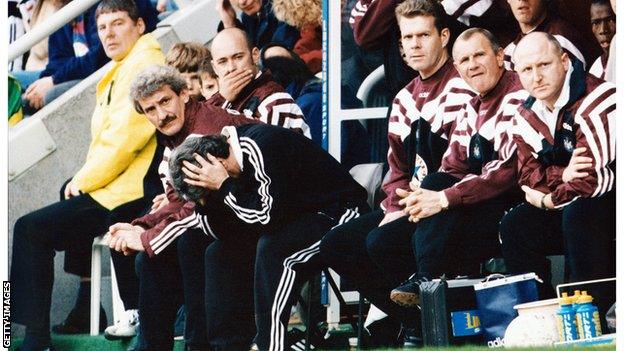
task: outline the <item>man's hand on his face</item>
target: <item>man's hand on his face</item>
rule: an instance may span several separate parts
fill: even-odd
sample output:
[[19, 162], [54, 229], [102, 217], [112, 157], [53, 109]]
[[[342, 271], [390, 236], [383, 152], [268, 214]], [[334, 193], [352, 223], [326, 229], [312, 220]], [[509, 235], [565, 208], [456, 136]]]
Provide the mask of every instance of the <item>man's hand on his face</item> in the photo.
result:
[[51, 90], [54, 85], [51, 75], [47, 77], [41, 78], [31, 84], [28, 88], [25, 93], [25, 99], [29, 101], [30, 106], [36, 109], [41, 109], [44, 105], [44, 98], [46, 94]]
[[215, 9], [219, 15], [222, 21], [225, 29], [226, 28], [236, 27], [236, 13], [229, 0], [217, 0], [215, 4]]
[[234, 101], [238, 95], [254, 78], [252, 70], [238, 70], [231, 72], [227, 74], [223, 77], [219, 79], [219, 93], [228, 101]]
[[574, 150], [568, 166], [565, 169], [562, 175], [562, 180], [566, 183], [574, 179], [586, 177], [590, 174], [583, 170], [592, 169], [592, 158], [583, 156], [579, 156], [587, 150], [585, 147], [581, 147]]
[[221, 185], [229, 176], [224, 166], [215, 157], [210, 154], [206, 155], [206, 159], [197, 154], [193, 155], [200, 165], [199, 167], [187, 161], [183, 161], [182, 171], [188, 176], [183, 181], [191, 185], [205, 188], [209, 190], [218, 190], [221, 186]]
[[108, 244], [110, 248], [122, 253], [125, 255], [129, 255], [136, 251], [144, 251], [144, 249], [140, 236], [146, 230], [141, 227], [132, 225], [128, 223], [117, 223], [109, 227], [108, 235], [110, 235], [110, 239]]

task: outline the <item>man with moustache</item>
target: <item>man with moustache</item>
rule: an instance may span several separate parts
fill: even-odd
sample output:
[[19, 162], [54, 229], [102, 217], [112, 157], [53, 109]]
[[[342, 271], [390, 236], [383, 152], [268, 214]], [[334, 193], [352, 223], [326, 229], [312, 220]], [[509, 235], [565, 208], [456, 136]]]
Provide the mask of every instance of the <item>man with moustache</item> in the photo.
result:
[[172, 188], [167, 165], [171, 152], [189, 136], [219, 133], [223, 127], [259, 122], [232, 111], [228, 111], [206, 103], [191, 100], [186, 81], [174, 68], [162, 66], [153, 66], [138, 74], [131, 87], [130, 95], [138, 112], [144, 115], [156, 128], [159, 143], [166, 147], [159, 171], [166, 189], [167, 204], [153, 212], [135, 220], [131, 223], [116, 223], [108, 229], [111, 236], [109, 244], [111, 248], [124, 253], [139, 252], [136, 265], [140, 283], [139, 292], [139, 312], [141, 339], [138, 350], [168, 350], [173, 348], [173, 324], [177, 309], [183, 302], [186, 308], [186, 346], [192, 350], [208, 349], [206, 338], [203, 291], [203, 267], [197, 263], [203, 261], [204, 249], [213, 241], [202, 233], [201, 224], [194, 212], [195, 204], [180, 197]]
[[590, 73], [599, 78], [605, 79], [605, 70], [609, 56], [609, 52], [611, 44], [616, 32], [616, 16], [608, 0], [593, 0], [590, 9], [590, 18], [592, 31], [596, 39], [603, 51], [602, 55], [594, 62], [589, 71]]
[[290, 95], [277, 83], [273, 80], [269, 71], [261, 71], [258, 67], [260, 52], [257, 47], [252, 44], [245, 32], [238, 28], [229, 28], [223, 30], [216, 35], [211, 44], [212, 64], [215, 72], [219, 78], [219, 91], [206, 101], [211, 104], [224, 108], [236, 110], [248, 117], [258, 118], [264, 123], [276, 125], [299, 132], [310, 138], [310, 131], [301, 110]]
[[[616, 86], [585, 73], [579, 62], [570, 59], [552, 35], [536, 32], [528, 35], [519, 42], [514, 55], [515, 66], [523, 86], [531, 95], [518, 110], [513, 120], [513, 137], [517, 146], [519, 182], [527, 200], [504, 215], [500, 228], [503, 254], [509, 274], [535, 272], [545, 282], [539, 286], [540, 298], [548, 298], [554, 295], [550, 282], [551, 277], [547, 255], [564, 253], [572, 282], [615, 277], [615, 232]], [[592, 291], [596, 304], [603, 316], [614, 299], [614, 292], [597, 285]], [[568, 164], [572, 156], [585, 158], [582, 176], [572, 179]]]
[[410, 221], [419, 222], [411, 242], [416, 259], [417, 273], [405, 283], [391, 292], [391, 299], [400, 305], [413, 306], [419, 304], [419, 286], [422, 279], [429, 280], [445, 275], [451, 277], [478, 271], [479, 263], [488, 258], [500, 256], [500, 245], [498, 241], [498, 225], [506, 210], [520, 202], [519, 190], [516, 179], [517, 167], [516, 148], [509, 136], [508, 129], [517, 108], [528, 96], [515, 73], [504, 69], [504, 52], [494, 35], [485, 29], [473, 28], [465, 31], [458, 37], [453, 47], [453, 62], [461, 76], [478, 94], [463, 106], [439, 171], [426, 176], [421, 187], [410, 192], [401, 189], [398, 195], [403, 198], [399, 203], [405, 205], [404, 213], [409, 214]]
[[520, 28], [520, 32], [514, 41], [505, 47], [505, 64], [507, 69], [511, 70], [515, 67], [511, 58], [517, 44], [526, 34], [535, 31], [545, 32], [551, 34], [557, 39], [564, 50], [571, 56], [582, 62], [584, 68], [587, 66], [587, 54], [586, 49], [583, 44], [583, 39], [579, 32], [569, 23], [559, 17], [548, 9], [549, 0], [507, 0], [516, 19]]
[[321, 242], [321, 254], [328, 265], [346, 279], [369, 300], [387, 314], [396, 322], [401, 322], [409, 329], [414, 329], [416, 316], [413, 310], [398, 306], [389, 299], [390, 291], [416, 270], [410, 241], [417, 224], [409, 221], [403, 205], [399, 203], [401, 190], [410, 190], [410, 183], [419, 186], [426, 186], [422, 182], [428, 173], [438, 169], [443, 155], [447, 149], [448, 141], [454, 127], [455, 115], [474, 95], [469, 86], [463, 81], [454, 67], [447, 51], [447, 46], [450, 35], [443, 6], [433, 0], [407, 0], [396, 7], [396, 15], [401, 35], [401, 41], [408, 64], [420, 74], [396, 95], [390, 116], [388, 138], [390, 146], [388, 161], [390, 168], [390, 177], [382, 187], [387, 196], [382, 205], [383, 209], [364, 215], [330, 231]]

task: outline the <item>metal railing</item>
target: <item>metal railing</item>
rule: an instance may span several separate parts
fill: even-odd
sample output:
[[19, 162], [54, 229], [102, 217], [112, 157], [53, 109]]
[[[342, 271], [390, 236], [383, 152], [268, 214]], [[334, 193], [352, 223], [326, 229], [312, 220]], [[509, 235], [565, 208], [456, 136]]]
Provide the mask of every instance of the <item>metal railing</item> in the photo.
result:
[[8, 62], [12, 61], [29, 50], [33, 46], [47, 37], [98, 2], [100, 0], [73, 0], [66, 5], [43, 22], [9, 45], [8, 50]]

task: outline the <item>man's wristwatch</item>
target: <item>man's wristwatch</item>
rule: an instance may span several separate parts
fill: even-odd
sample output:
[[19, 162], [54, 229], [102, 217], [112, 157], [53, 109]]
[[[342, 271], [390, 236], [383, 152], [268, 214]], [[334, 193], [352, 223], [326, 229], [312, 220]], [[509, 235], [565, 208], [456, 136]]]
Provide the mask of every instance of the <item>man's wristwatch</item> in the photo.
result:
[[440, 191], [439, 194], [439, 203], [442, 210], [447, 210], [449, 206], [449, 204], [448, 200], [443, 191]]

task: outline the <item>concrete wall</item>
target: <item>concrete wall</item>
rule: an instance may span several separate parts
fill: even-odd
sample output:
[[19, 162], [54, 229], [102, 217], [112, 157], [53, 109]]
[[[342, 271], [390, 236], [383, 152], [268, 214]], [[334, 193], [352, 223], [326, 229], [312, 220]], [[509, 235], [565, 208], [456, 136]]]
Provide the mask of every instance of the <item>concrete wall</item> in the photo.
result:
[[[64, 181], [72, 177], [84, 162], [90, 139], [90, 122], [95, 103], [95, 86], [104, 73], [108, 69], [107, 65], [77, 85], [24, 122], [34, 125], [41, 121], [57, 147], [55, 150], [9, 182], [8, 189], [9, 211], [8, 215], [9, 235], [9, 263], [12, 253], [12, 238], [14, 222], [22, 216], [59, 200], [59, 190]], [[153, 33], [158, 39], [164, 52], [177, 42], [184, 41], [196, 41], [207, 43], [216, 33], [216, 29], [219, 21], [214, 10], [214, 0], [196, 1], [162, 21]], [[50, 321], [53, 325], [61, 322], [72, 308], [78, 284], [78, 278], [65, 273], [62, 268], [64, 253], [58, 252], [55, 259], [55, 280]], [[27, 154], [29, 150], [24, 150], [22, 145], [28, 145], [33, 149], [42, 148], [41, 141], [30, 134], [26, 123], [23, 127], [9, 132], [9, 153], [18, 157]], [[113, 322], [111, 305], [109, 260], [107, 255], [101, 259], [104, 264], [102, 291], [102, 300], [108, 316], [109, 324]], [[23, 333], [23, 329], [14, 324], [14, 334], [17, 338]], [[19, 137], [16, 131], [21, 129]]]

